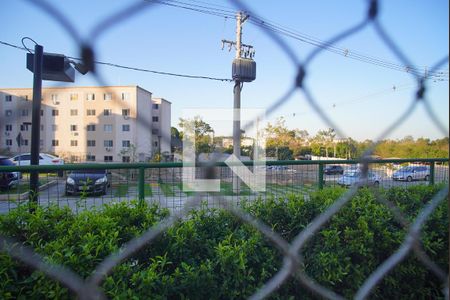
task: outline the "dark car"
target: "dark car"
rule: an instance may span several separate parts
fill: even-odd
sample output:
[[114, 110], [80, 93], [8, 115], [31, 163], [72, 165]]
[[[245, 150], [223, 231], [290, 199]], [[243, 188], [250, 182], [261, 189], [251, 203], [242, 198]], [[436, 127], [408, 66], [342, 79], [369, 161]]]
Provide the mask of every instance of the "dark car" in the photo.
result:
[[[9, 171], [7, 172], [0, 172], [0, 189], [10, 189], [19, 184], [19, 181], [22, 176], [20, 172], [13, 172]], [[0, 166], [15, 166], [14, 162], [7, 157], [0, 156]]]
[[330, 166], [326, 166], [324, 170], [324, 174], [329, 175], [343, 174], [344, 172], [344, 170], [342, 166], [336, 165], [328, 165]]
[[93, 194], [100, 194], [105, 195], [109, 186], [110, 188], [110, 174], [107, 170], [99, 169], [89, 169], [87, 170], [75, 170], [71, 172], [68, 176], [66, 180], [65, 190], [65, 194], [68, 195], [84, 193]]

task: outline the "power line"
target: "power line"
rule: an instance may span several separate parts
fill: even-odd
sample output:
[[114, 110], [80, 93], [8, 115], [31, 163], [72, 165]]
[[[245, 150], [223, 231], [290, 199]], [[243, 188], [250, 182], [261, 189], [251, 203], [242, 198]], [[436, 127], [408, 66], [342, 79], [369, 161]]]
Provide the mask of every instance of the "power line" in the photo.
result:
[[[319, 39], [299, 32], [295, 30], [258, 17], [252, 16], [249, 21], [255, 25], [274, 32], [278, 33], [297, 40], [342, 56], [377, 66], [408, 73], [411, 73], [418, 76], [425, 76], [436, 81], [448, 81], [448, 70], [444, 70], [431, 72], [427, 71], [427, 67], [410, 66], [406, 66], [384, 60], [380, 58], [374, 57], [345, 48], [341, 48], [323, 41]], [[176, 0], [145, 0], [163, 5], [179, 8], [225, 18], [235, 18], [232, 9], [224, 6], [218, 6], [222, 8], [216, 8], [205, 2], [193, 0], [186, 0], [182, 1]], [[193, 3], [202, 3], [200, 5]]]
[[[184, 74], [170, 72], [160, 71], [136, 67], [127, 66], [109, 62], [95, 61], [93, 62], [99, 65], [103, 65], [118, 68], [135, 71], [150, 73], [162, 75], [187, 78], [194, 79], [201, 79], [219, 81], [232, 82], [232, 79], [222, 78], [207, 76], [198, 75]], [[24, 47], [19, 46], [2, 41], [0, 41], [0, 44], [17, 49], [25, 51], [28, 51], [28, 49]], [[68, 56], [68, 58], [73, 60], [82, 61], [82, 59]]]

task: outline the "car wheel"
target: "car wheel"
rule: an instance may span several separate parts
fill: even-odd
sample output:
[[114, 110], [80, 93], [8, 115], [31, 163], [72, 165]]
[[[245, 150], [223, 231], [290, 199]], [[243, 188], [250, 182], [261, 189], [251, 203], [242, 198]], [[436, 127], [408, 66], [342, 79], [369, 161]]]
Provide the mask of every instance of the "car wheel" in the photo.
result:
[[410, 176], [408, 176], [407, 179], [408, 182], [411, 182], [412, 181], [412, 177]]
[[430, 177], [429, 175], [426, 175], [424, 179], [425, 181], [429, 181]]

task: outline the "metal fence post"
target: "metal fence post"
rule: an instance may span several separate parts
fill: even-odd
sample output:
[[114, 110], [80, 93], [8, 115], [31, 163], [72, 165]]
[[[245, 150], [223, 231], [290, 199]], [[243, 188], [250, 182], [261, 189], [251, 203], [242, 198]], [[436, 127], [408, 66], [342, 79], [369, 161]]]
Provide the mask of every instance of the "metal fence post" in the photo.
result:
[[430, 174], [429, 185], [434, 185], [435, 181], [435, 161], [432, 161], [430, 164]]
[[319, 190], [322, 190], [324, 185], [324, 166], [323, 162], [319, 162], [318, 165], [319, 168], [318, 173], [318, 179], [319, 181], [318, 186]]
[[[31, 124], [32, 128], [31, 139], [31, 165], [39, 165], [40, 130], [40, 117], [42, 85], [43, 52], [43, 46], [39, 45], [35, 45], [34, 61], [33, 72], [33, 88], [32, 111], [32, 120]], [[30, 203], [33, 202], [38, 203], [39, 181], [39, 173], [36, 169], [30, 172], [30, 188], [29, 197]]]
[[138, 186], [138, 199], [141, 204], [144, 201], [145, 197], [145, 190], [144, 186], [145, 182], [145, 168], [143, 167], [139, 167]]

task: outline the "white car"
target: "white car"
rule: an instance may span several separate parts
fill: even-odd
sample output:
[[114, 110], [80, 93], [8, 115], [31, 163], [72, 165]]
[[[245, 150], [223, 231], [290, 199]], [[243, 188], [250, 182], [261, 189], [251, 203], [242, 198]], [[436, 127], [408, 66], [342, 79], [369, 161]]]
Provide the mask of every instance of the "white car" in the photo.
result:
[[370, 171], [367, 174], [367, 178], [363, 178], [362, 172], [359, 170], [351, 170], [344, 172], [343, 176], [340, 177], [337, 181], [338, 185], [345, 187], [350, 187], [353, 185], [359, 184], [363, 186], [371, 186], [378, 187], [380, 183], [380, 177], [376, 174]]
[[[50, 154], [44, 153], [39, 153], [39, 165], [62, 165], [64, 164], [64, 160], [60, 158]], [[25, 154], [20, 154], [13, 157], [11, 159], [16, 165], [21, 166], [27, 166], [31, 165], [31, 153], [23, 153]]]
[[430, 167], [428, 166], [407, 166], [400, 169], [393, 173], [392, 179], [395, 181], [406, 181], [410, 182], [414, 180], [423, 180], [428, 181], [430, 177]]

